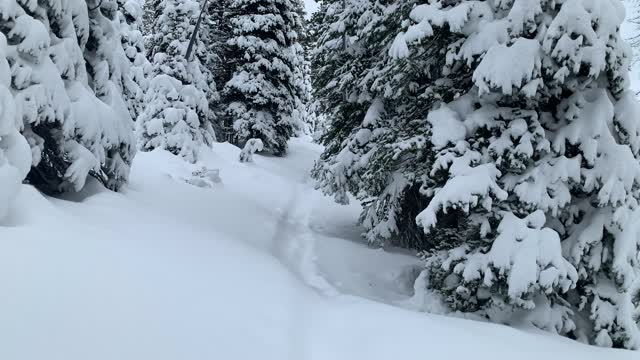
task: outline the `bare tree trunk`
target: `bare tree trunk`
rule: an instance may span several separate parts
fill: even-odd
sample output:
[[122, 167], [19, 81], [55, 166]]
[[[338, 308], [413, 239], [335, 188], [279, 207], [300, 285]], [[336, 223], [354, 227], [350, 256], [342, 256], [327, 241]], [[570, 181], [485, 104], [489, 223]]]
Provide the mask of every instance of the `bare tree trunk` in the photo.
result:
[[203, 15], [205, 11], [208, 0], [204, 0], [198, 19], [195, 26], [191, 37], [186, 51], [185, 59], [190, 62], [190, 57], [197, 34]]

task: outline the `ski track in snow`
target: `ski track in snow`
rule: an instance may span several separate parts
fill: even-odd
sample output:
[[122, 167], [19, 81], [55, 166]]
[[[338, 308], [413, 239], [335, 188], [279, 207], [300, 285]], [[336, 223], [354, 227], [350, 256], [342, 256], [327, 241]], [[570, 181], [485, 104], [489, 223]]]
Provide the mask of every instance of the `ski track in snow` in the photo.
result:
[[315, 249], [316, 239], [310, 226], [310, 220], [315, 201], [314, 190], [308, 183], [309, 178], [305, 175], [301, 181], [297, 183], [287, 204], [287, 209], [281, 217], [276, 227], [276, 231], [273, 237], [273, 254], [293, 273], [305, 283], [325, 296], [337, 296], [338, 292], [320, 273], [317, 267]]

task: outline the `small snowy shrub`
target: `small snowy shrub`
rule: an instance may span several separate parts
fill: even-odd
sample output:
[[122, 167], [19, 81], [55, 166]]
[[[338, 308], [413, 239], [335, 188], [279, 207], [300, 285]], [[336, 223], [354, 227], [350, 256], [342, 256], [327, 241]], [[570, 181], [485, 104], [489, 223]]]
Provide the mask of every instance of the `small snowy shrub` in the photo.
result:
[[253, 162], [253, 154], [260, 151], [263, 151], [264, 147], [262, 140], [258, 139], [249, 139], [246, 143], [241, 152], [239, 156], [239, 162]]

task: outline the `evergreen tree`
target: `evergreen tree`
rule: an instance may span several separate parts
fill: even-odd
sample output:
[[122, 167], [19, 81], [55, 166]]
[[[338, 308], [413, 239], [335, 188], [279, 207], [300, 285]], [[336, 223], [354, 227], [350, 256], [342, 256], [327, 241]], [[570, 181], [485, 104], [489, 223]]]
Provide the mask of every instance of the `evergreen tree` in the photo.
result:
[[406, 59], [396, 60], [389, 56], [389, 49], [398, 31], [416, 2], [405, 2], [386, 4], [379, 2], [361, 2], [353, 0], [322, 5], [324, 9], [315, 16], [315, 20], [327, 28], [318, 30], [321, 35], [318, 50], [314, 54], [315, 91], [328, 122], [323, 139], [326, 148], [313, 172], [321, 188], [342, 203], [349, 201], [347, 192], [354, 194], [364, 205], [361, 221], [367, 230], [366, 237], [372, 243], [377, 244], [393, 238], [397, 245], [416, 248], [425, 246], [424, 234], [414, 220], [426, 198], [419, 193], [419, 178], [429, 169], [428, 150], [421, 148], [428, 125], [421, 118], [438, 100], [451, 99], [459, 92], [470, 87], [470, 71], [462, 67], [445, 75], [443, 67], [445, 59], [443, 55], [450, 43], [461, 37], [447, 30], [438, 31], [436, 35], [424, 41], [426, 45]]
[[302, 90], [300, 96], [296, 99], [295, 112], [294, 116], [300, 120], [296, 121], [294, 132], [294, 136], [311, 135], [315, 132], [316, 114], [313, 106], [312, 93], [311, 67], [309, 55], [313, 46], [309, 23], [305, 17], [305, 10], [302, 5], [302, 2], [297, 2], [297, 12], [301, 22], [301, 27], [298, 33], [298, 41], [300, 46], [296, 52], [297, 57], [296, 63], [300, 65], [295, 68], [295, 76], [296, 82]]
[[122, 47], [124, 51], [124, 55], [129, 62], [129, 71], [123, 75], [120, 81], [120, 85], [126, 98], [128, 109], [133, 120], [135, 121], [141, 113], [144, 107], [144, 94], [148, 88], [149, 73], [151, 69], [151, 64], [147, 59], [144, 44], [142, 17], [143, 16], [142, 7], [138, 0], [118, 0], [118, 15], [120, 23], [120, 28]]
[[146, 56], [148, 61], [153, 61], [152, 55], [149, 49], [153, 48], [155, 44], [154, 40], [159, 38], [154, 36], [154, 24], [156, 17], [162, 15], [162, 9], [157, 7], [152, 4], [153, 0], [144, 0], [142, 10], [143, 15], [142, 20], [142, 29], [145, 51]]
[[14, 97], [11, 92], [11, 70], [7, 60], [8, 48], [7, 40], [4, 34], [0, 31], [0, 147], [0, 185], [3, 190], [0, 194], [0, 220], [6, 217], [19, 190], [20, 185], [27, 175], [31, 166], [31, 153], [29, 145], [26, 140], [20, 133], [21, 124], [18, 110]]
[[[209, 1], [207, 10], [209, 23], [208, 25], [207, 40], [209, 45], [207, 49], [210, 59], [208, 63], [208, 67], [213, 75], [213, 78], [216, 84], [224, 85], [231, 79], [238, 60], [234, 53], [233, 45], [229, 44], [229, 40], [233, 37], [233, 28], [231, 22], [231, 0], [217, 0], [215, 1]], [[217, 118], [214, 124], [217, 140], [222, 141], [234, 142], [233, 118], [227, 111], [227, 104], [221, 100], [213, 104], [212, 110]]]
[[324, 186], [326, 191], [335, 195], [336, 201], [343, 203], [348, 203], [347, 191], [352, 191], [346, 183], [347, 179], [340, 173], [342, 169], [330, 170], [343, 147], [344, 142], [361, 122], [371, 98], [366, 93], [366, 89], [361, 89], [356, 82], [363, 67], [361, 63], [366, 61], [365, 47], [361, 45], [360, 35], [362, 31], [358, 21], [370, 3], [364, 0], [327, 0], [320, 3], [320, 8], [312, 17], [311, 23], [313, 40], [316, 46], [311, 55], [311, 67], [314, 74], [313, 81], [314, 96], [319, 102], [319, 112], [326, 115], [329, 120], [320, 141], [326, 148], [312, 174]]
[[7, 0], [0, 9], [2, 18], [0, 30], [8, 40], [7, 58], [12, 74], [11, 88], [16, 106], [17, 116], [23, 122], [20, 126], [32, 149], [32, 168], [26, 180], [45, 192], [58, 192], [72, 189], [81, 190], [89, 174], [113, 189], [118, 189], [126, 180], [134, 153], [131, 119], [119, 89], [112, 80], [127, 69], [126, 64], [119, 63], [114, 56], [122, 51], [114, 1], [55, 1], [26, 3]]
[[146, 106], [137, 123], [137, 130], [141, 149], [145, 151], [161, 148], [183, 157], [189, 161], [195, 161], [200, 146], [212, 143], [215, 139], [213, 124], [215, 116], [211, 110], [211, 103], [218, 100], [212, 73], [207, 67], [209, 60], [207, 52], [208, 16], [206, 12], [197, 35], [192, 59], [185, 59], [189, 39], [195, 27], [200, 11], [199, 3], [194, 0], [153, 0], [146, 5], [152, 8], [154, 17], [153, 32], [149, 37], [148, 43], [151, 48], [147, 49], [152, 59], [152, 77], [145, 99]]
[[233, 77], [225, 85], [223, 102], [227, 104], [227, 111], [234, 120], [236, 140], [241, 146], [251, 138], [261, 139], [265, 150], [279, 156], [286, 153], [288, 139], [292, 136], [299, 117], [300, 100], [303, 96], [302, 71], [302, 50], [298, 37], [301, 26], [299, 11], [300, 5], [297, 0], [232, 0], [230, 10], [234, 36], [228, 41], [233, 50], [235, 67]]
[[[640, 126], [637, 101], [628, 90], [627, 72], [631, 54], [618, 32], [625, 12], [619, 0], [503, 0], [484, 2], [464, 0], [439, 0], [424, 2], [369, 2], [365, 10], [347, 1], [355, 18], [348, 22], [339, 3], [333, 5], [341, 11], [327, 11], [323, 23], [336, 34], [355, 23], [359, 52], [355, 57], [322, 49], [337, 48], [338, 36], [320, 42], [319, 73], [316, 89], [325, 104], [333, 136], [325, 137], [327, 148], [313, 172], [322, 188], [344, 202], [349, 191], [365, 203], [362, 219], [371, 242], [395, 239], [401, 245], [425, 251], [427, 286], [454, 310], [476, 313], [504, 323], [523, 319], [541, 328], [603, 346], [638, 348], [640, 336], [635, 318], [639, 297], [632, 289], [638, 272], [638, 227], [634, 225], [640, 198]], [[341, 96], [338, 85], [350, 82], [359, 97]]]
[[127, 119], [125, 123], [104, 119], [112, 124], [103, 124], [107, 127], [120, 127], [119, 131], [124, 137], [113, 143], [101, 148], [97, 140], [94, 151], [106, 151], [105, 161], [101, 162], [104, 175], [104, 182], [109, 188], [116, 189], [126, 180], [135, 150], [135, 143], [133, 135], [133, 123], [126, 103], [128, 90], [132, 87], [132, 80], [129, 75], [131, 66], [122, 47], [118, 4], [116, 0], [94, 0], [88, 2], [89, 35], [84, 53], [89, 85], [97, 97], [117, 113], [117, 119]]
[[317, 103], [313, 97], [312, 75], [311, 62], [311, 53], [315, 47], [317, 38], [314, 24], [304, 17], [304, 12], [301, 8], [300, 15], [303, 20], [303, 29], [300, 35], [300, 42], [303, 52], [302, 57], [300, 61], [302, 65], [301, 69], [303, 92], [300, 105], [301, 120], [299, 124], [298, 134], [303, 135], [315, 135], [317, 130], [318, 116]]
[[314, 135], [318, 129], [318, 120], [317, 109], [318, 103], [313, 99], [312, 92], [312, 83], [310, 62], [305, 58], [303, 59], [302, 74], [303, 76], [301, 80], [303, 87], [303, 96], [300, 103], [300, 115], [301, 121], [299, 122], [298, 135]]

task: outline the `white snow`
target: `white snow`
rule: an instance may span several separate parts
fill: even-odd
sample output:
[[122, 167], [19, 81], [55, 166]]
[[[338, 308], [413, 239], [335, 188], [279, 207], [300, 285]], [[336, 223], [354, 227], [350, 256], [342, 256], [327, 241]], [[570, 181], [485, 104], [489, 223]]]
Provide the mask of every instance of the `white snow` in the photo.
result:
[[243, 148], [239, 156], [239, 162], [253, 162], [253, 154], [260, 151], [263, 151], [264, 147], [263, 143], [261, 139], [249, 139]]
[[[190, 164], [162, 150], [138, 154], [131, 169], [131, 183], [120, 194], [104, 190], [91, 178], [83, 192], [61, 199], [45, 197], [26, 184], [20, 187], [15, 208], [0, 229], [0, 360], [114, 360], [289, 359], [293, 360], [458, 359], [637, 359], [639, 353], [591, 347], [534, 329], [519, 330], [498, 325], [410, 311], [386, 304], [418, 304], [412, 296], [418, 260], [414, 255], [367, 248], [359, 239], [360, 229], [354, 225], [360, 209], [355, 205], [340, 207], [314, 190], [306, 175], [321, 149], [301, 139], [292, 139], [288, 156], [283, 159], [255, 155], [252, 163], [238, 163], [239, 149], [227, 144], [216, 144], [211, 151], [204, 151], [198, 164]], [[197, 174], [210, 173], [201, 169], [219, 169], [222, 182], [204, 188], [187, 183]]]
[[578, 278], [577, 272], [573, 266], [561, 256], [561, 245], [559, 235], [550, 229], [543, 227], [546, 221], [543, 211], [537, 211], [522, 220], [511, 213], [506, 213], [498, 228], [498, 235], [489, 252], [470, 255], [468, 262], [462, 262], [456, 266], [455, 272], [460, 274], [468, 282], [482, 279], [485, 286], [492, 287], [494, 279], [504, 274], [508, 274], [508, 293], [511, 299], [518, 299], [533, 286], [538, 284], [545, 289], [560, 287], [566, 292], [569, 288], [574, 286]]
[[19, 133], [22, 124], [18, 124], [17, 107], [13, 97], [10, 91], [11, 85], [11, 71], [8, 62], [5, 57], [7, 52], [7, 40], [4, 35], [0, 34], [0, 185], [0, 218], [4, 218], [9, 211], [16, 197], [17, 192], [30, 169], [31, 161], [30, 155], [31, 153], [29, 145], [23, 135]]
[[430, 112], [427, 117], [427, 121], [432, 125], [432, 136], [431, 140], [436, 150], [446, 146], [450, 143], [455, 144], [459, 141], [464, 139], [466, 135], [466, 127], [458, 114], [450, 108], [446, 106], [442, 106], [441, 108]]
[[318, 11], [320, 7], [320, 6], [317, 1], [313, 0], [304, 0], [305, 17], [306, 19], [310, 19], [314, 13]]
[[[535, 76], [540, 76], [541, 70], [541, 55], [540, 46], [538, 42], [534, 40], [520, 38], [511, 46], [499, 45], [491, 48], [482, 60], [475, 71], [473, 77], [475, 83], [479, 90], [480, 95], [490, 92], [492, 88], [500, 88], [505, 95], [512, 95], [513, 87], [518, 88], [525, 84], [535, 84], [532, 91], [526, 93], [530, 97], [536, 96], [537, 84], [534, 79]], [[510, 71], [505, 71], [505, 69], [510, 69]]]

